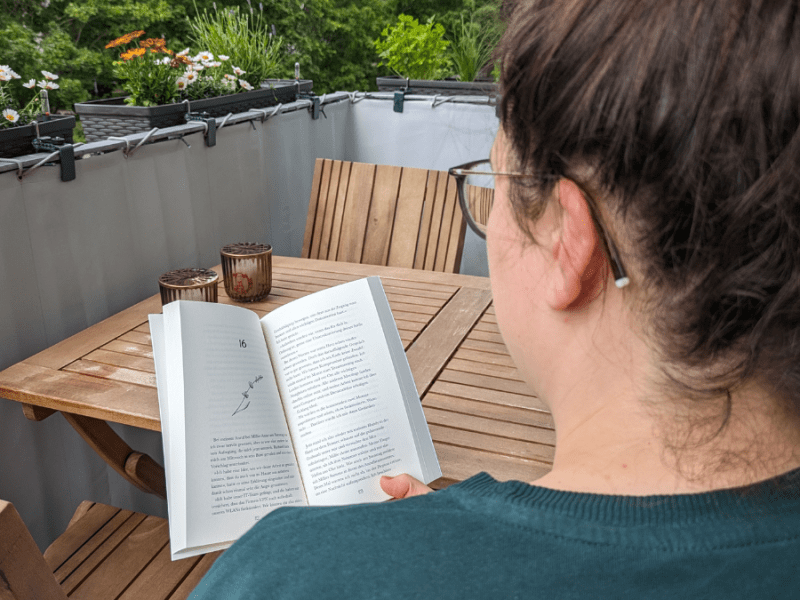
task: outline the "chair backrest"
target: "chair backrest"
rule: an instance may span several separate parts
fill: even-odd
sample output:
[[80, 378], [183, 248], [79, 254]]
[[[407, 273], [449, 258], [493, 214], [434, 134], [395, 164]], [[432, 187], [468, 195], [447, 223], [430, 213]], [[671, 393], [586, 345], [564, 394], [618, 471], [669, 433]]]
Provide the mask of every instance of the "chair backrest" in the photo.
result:
[[67, 596], [57, 582], [16, 509], [11, 503], [0, 500], [0, 600], [67, 600]]
[[455, 180], [443, 171], [322, 159], [316, 160], [302, 253], [303, 257], [451, 272], [459, 272], [466, 225], [459, 207]]

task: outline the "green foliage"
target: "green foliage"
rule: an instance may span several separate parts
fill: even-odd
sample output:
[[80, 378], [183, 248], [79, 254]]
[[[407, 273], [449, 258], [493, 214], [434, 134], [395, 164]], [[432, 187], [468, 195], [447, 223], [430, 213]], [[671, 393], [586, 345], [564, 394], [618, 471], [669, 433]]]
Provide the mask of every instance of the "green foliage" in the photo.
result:
[[423, 26], [411, 16], [400, 14], [396, 25], [386, 27], [381, 34], [385, 39], [375, 39], [375, 47], [382, 60], [381, 64], [387, 66], [397, 74], [404, 78], [433, 80], [442, 78], [447, 75], [450, 61], [446, 51], [450, 43], [444, 39], [444, 26], [435, 23], [432, 16]]
[[[23, 82], [32, 79], [42, 80], [41, 70], [46, 70], [59, 75], [59, 89], [50, 92], [51, 112], [60, 109], [71, 109], [73, 103], [88, 99], [91, 83], [101, 70], [101, 59], [97, 54], [85, 49], [77, 48], [63, 30], [54, 26], [48, 34], [36, 33], [20, 24], [11, 22], [0, 32], [0, 63], [12, 65], [20, 75]], [[31, 94], [27, 89], [14, 87], [10, 93], [19, 107], [27, 103]]]
[[466, 21], [462, 14], [460, 21], [455, 28], [450, 51], [456, 73], [461, 81], [474, 81], [489, 62], [495, 47], [500, 39], [501, 31], [495, 24], [483, 25], [472, 17], [472, 12], [470, 18]]
[[212, 13], [205, 9], [190, 19], [190, 33], [192, 45], [200, 51], [207, 50], [216, 56], [223, 55], [230, 57], [231, 64], [245, 71], [241, 78], [257, 89], [261, 81], [276, 77], [279, 63], [279, 54], [283, 48], [281, 37], [273, 37], [265, 20], [262, 10], [255, 10], [251, 7], [243, 10], [238, 7], [219, 10], [215, 7]]
[[[293, 78], [295, 62], [300, 63], [301, 78], [314, 80], [314, 91], [319, 95], [338, 90], [375, 90], [375, 76], [384, 71], [374, 43], [387, 23], [395, 23], [399, 14], [411, 15], [423, 23], [433, 16], [448, 31], [456, 32], [462, 16], [468, 14], [483, 27], [500, 0], [261, 0], [217, 0], [0, 0], [0, 64], [11, 64], [25, 79], [41, 77], [41, 69], [59, 74], [60, 88], [51, 93], [52, 109], [71, 109], [74, 102], [89, 98], [119, 95], [120, 80], [115, 76], [113, 63], [118, 56], [103, 49], [109, 40], [137, 29], [146, 30], [150, 36], [167, 38], [171, 49], [179, 50], [191, 44], [192, 36], [191, 18], [215, 11], [232, 8], [247, 16], [251, 9], [263, 19], [261, 25], [275, 41], [280, 36], [282, 44], [273, 41], [273, 48], [278, 49], [276, 78]], [[19, 106], [27, 100], [26, 91], [13, 88]], [[195, 52], [206, 49], [234, 57], [236, 53], [195, 46]]]

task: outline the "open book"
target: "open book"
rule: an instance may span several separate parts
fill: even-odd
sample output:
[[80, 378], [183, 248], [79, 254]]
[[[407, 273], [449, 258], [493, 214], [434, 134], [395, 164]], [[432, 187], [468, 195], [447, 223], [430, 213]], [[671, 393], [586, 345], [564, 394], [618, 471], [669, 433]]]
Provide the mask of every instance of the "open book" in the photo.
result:
[[166, 470], [172, 560], [227, 548], [270, 510], [286, 505], [333, 505], [379, 501], [389, 498], [379, 487], [379, 476], [406, 472], [427, 483], [442, 475], [405, 353], [379, 277], [369, 277], [312, 294], [274, 310], [262, 319], [245, 307], [213, 303], [177, 301], [164, 306], [163, 314], [149, 316], [155, 362]]

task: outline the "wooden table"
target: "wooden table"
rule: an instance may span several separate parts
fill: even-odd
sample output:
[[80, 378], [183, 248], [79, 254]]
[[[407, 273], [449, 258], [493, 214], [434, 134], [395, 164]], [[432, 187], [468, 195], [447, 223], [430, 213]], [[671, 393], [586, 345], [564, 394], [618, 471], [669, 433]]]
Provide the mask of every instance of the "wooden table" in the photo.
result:
[[[550, 413], [520, 378], [501, 339], [491, 301], [489, 281], [485, 278], [397, 268], [274, 256], [272, 290], [266, 301], [247, 305], [262, 316], [274, 308], [312, 292], [369, 275], [380, 275], [392, 309], [423, 404], [443, 474], [433, 487], [443, 487], [484, 470], [501, 480], [532, 480], [549, 471], [556, 438]], [[165, 497], [164, 469], [147, 455], [134, 451], [112, 430], [107, 421], [161, 431], [147, 314], [161, 312], [160, 298], [155, 295], [1, 372], [0, 397], [19, 401], [28, 419], [41, 420], [58, 411], [117, 472], [141, 489]], [[232, 304], [220, 284], [218, 301]]]

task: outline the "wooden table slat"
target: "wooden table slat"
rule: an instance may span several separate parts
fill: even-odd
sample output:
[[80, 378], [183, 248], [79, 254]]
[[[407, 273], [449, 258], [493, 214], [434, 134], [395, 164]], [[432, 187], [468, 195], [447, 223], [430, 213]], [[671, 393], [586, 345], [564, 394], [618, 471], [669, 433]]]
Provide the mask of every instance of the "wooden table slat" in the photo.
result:
[[464, 361], [468, 361], [486, 364], [491, 364], [509, 367], [516, 368], [515, 364], [508, 354], [498, 354], [467, 349], [463, 348], [463, 342], [461, 346], [454, 356], [454, 358]]
[[464, 336], [468, 332], [491, 301], [491, 292], [469, 288], [462, 288], [437, 316], [433, 320], [406, 353], [413, 372], [417, 389], [422, 397], [446, 363], [455, 352]]
[[547, 407], [538, 397], [531, 394], [521, 394], [484, 387], [478, 387], [455, 382], [446, 381], [439, 378], [431, 387], [429, 391], [457, 398], [462, 398], [487, 402], [531, 410], [537, 410], [550, 413]]
[[463, 480], [483, 471], [487, 472], [500, 481], [513, 480], [532, 481], [549, 472], [551, 465], [546, 462], [488, 452], [473, 448], [467, 448], [440, 443], [436, 447], [438, 457], [442, 466], [443, 475], [441, 481], [447, 484]]
[[101, 378], [105, 380], [109, 380], [118, 381], [155, 388], [156, 386], [156, 380], [154, 371], [149, 373], [141, 371], [88, 360], [78, 360], [64, 367], [61, 371], [76, 373]]
[[430, 391], [426, 394], [423, 404], [424, 408], [431, 407], [499, 421], [506, 423], [528, 425], [551, 429], [554, 429], [552, 415], [548, 412], [510, 406], [506, 404], [501, 404], [450, 396]]
[[554, 446], [533, 442], [503, 438], [477, 432], [445, 427], [434, 424], [429, 424], [432, 436], [435, 442], [480, 450], [487, 452], [552, 463], [554, 451]]
[[[122, 335], [117, 339], [124, 342], [129, 342], [146, 346], [151, 346], [151, 338], [149, 330], [149, 324], [145, 323], [134, 329]], [[146, 327], [146, 331], [141, 331], [140, 327]]]
[[131, 369], [151, 373], [155, 372], [154, 362], [152, 358], [145, 358], [140, 356], [106, 350], [105, 347], [94, 351], [85, 356], [83, 360]]
[[29, 358], [24, 362], [52, 369], [59, 369], [90, 352], [100, 346], [120, 336], [143, 322], [142, 316], [151, 313], [157, 313], [161, 311], [161, 303], [157, 295], [144, 300], [130, 308], [116, 314], [87, 329], [76, 334]]
[[476, 387], [513, 393], [523, 395], [533, 395], [532, 391], [526, 383], [522, 381], [502, 378], [484, 375], [473, 372], [460, 371], [447, 368], [440, 373], [438, 380], [442, 381], [462, 384]]
[[485, 362], [468, 361], [455, 356], [447, 363], [447, 368], [453, 370], [501, 378], [524, 383], [516, 367], [511, 367]]
[[433, 425], [488, 435], [500, 439], [534, 443], [551, 446], [555, 446], [555, 432], [552, 428], [542, 427], [526, 424], [522, 424], [475, 415], [440, 409], [429, 404], [424, 407], [425, 414], [429, 425]]

